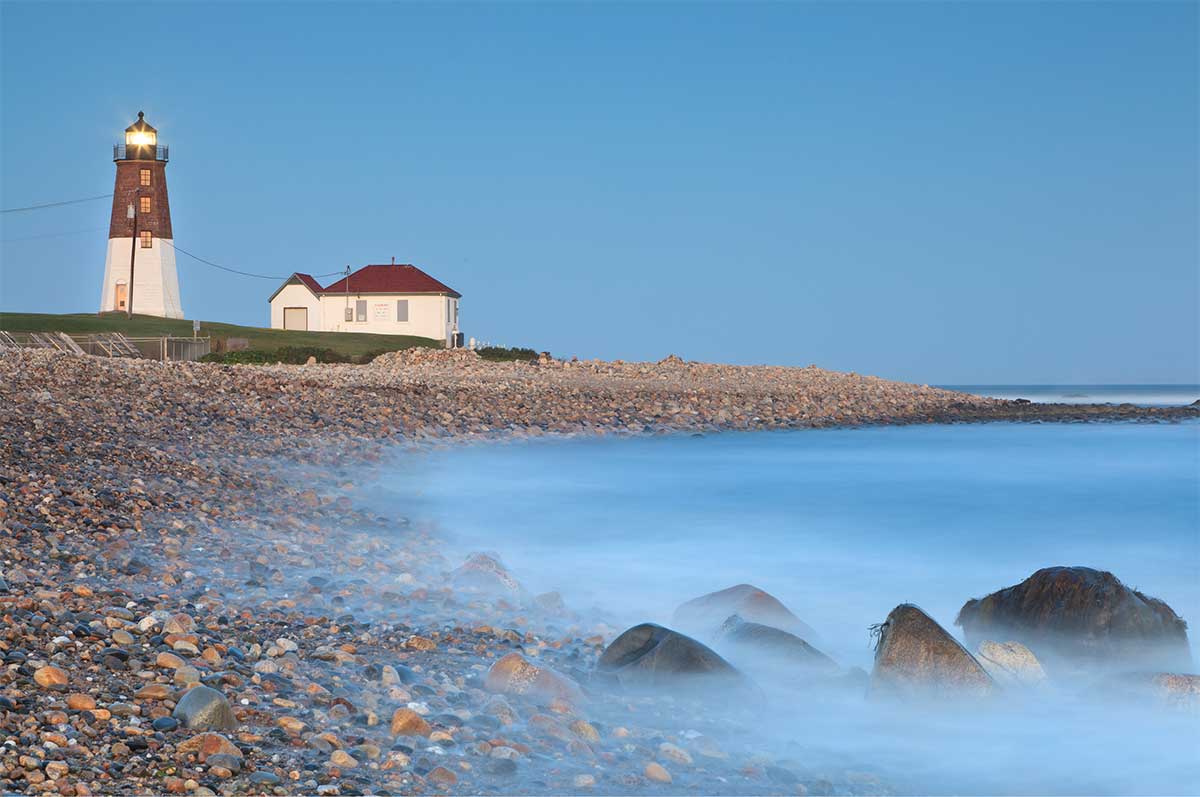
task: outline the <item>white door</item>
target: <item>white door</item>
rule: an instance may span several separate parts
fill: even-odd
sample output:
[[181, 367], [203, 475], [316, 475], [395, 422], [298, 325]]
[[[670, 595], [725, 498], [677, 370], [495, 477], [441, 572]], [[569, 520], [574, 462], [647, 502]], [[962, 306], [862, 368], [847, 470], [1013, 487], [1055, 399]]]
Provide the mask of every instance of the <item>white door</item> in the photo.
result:
[[284, 329], [289, 330], [296, 330], [307, 331], [307, 308], [302, 307], [294, 308], [284, 308]]

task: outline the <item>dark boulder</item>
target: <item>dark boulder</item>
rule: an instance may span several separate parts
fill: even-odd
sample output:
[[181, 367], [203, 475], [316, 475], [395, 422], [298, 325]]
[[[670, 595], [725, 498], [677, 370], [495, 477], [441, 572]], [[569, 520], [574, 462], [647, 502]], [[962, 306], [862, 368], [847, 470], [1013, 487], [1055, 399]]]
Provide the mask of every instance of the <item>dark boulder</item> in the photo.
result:
[[690, 632], [709, 637], [716, 634], [726, 619], [735, 614], [746, 621], [775, 627], [807, 639], [816, 639], [816, 632], [796, 616], [780, 601], [768, 593], [752, 585], [742, 584], [704, 595], [686, 602], [678, 607], [673, 616], [673, 624]]
[[596, 669], [601, 675], [613, 678], [620, 684], [628, 688], [671, 689], [718, 682], [740, 683], [743, 679], [740, 673], [722, 657], [698, 641], [670, 629], [651, 623], [645, 623], [628, 629], [611, 643], [598, 660]]
[[876, 696], [973, 697], [988, 696], [997, 690], [994, 681], [970, 653], [935, 621], [919, 608], [910, 604], [902, 604], [894, 609], [879, 628], [870, 688], [871, 694]]
[[1185, 621], [1162, 601], [1125, 586], [1113, 573], [1082, 567], [1053, 567], [1040, 570], [1021, 583], [980, 598], [967, 601], [960, 611], [956, 623], [962, 627], [969, 644], [975, 645], [986, 639], [1016, 640], [1028, 646], [1048, 667], [1085, 663], [1106, 668], [1153, 667], [1157, 669], [1189, 669], [1191, 664]]
[[840, 669], [835, 661], [798, 636], [771, 626], [747, 621], [735, 614], [727, 618], [721, 629], [717, 644], [720, 649], [727, 652], [734, 661], [796, 675], [835, 674]]

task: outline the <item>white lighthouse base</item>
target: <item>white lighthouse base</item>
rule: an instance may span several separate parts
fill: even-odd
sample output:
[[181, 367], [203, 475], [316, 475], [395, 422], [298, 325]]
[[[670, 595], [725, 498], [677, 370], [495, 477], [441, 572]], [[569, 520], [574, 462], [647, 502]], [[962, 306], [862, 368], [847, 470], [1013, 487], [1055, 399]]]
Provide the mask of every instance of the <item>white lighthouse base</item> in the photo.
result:
[[180, 319], [184, 318], [181, 302], [174, 248], [169, 239], [153, 239], [151, 248], [141, 248], [140, 241], [135, 244], [131, 238], [110, 238], [108, 244], [100, 307], [100, 312], [126, 312], [127, 306], [120, 303], [130, 301], [129, 279], [131, 246], [135, 246], [134, 283], [132, 287], [132, 309], [134, 314]]

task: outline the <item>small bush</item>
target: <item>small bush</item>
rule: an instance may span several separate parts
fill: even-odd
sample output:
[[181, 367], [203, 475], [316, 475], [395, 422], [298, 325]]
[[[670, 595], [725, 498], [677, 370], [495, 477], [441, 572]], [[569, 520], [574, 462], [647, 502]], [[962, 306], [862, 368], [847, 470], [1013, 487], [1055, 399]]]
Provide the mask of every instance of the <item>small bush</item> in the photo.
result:
[[272, 352], [253, 350], [242, 350], [230, 352], [213, 352], [200, 357], [201, 362], [225, 364], [262, 364], [275, 363], [280, 361], [276, 354]]
[[513, 347], [509, 348], [489, 346], [477, 349], [477, 353], [482, 359], [490, 361], [536, 361], [539, 356], [538, 352], [528, 348]]
[[373, 349], [363, 353], [354, 358], [354, 362], [361, 364], [368, 364], [380, 355], [394, 351], [394, 349], [382, 348]]
[[350, 357], [328, 348], [287, 346], [279, 348], [276, 352], [279, 362], [294, 364], [305, 364], [311, 356], [321, 363], [350, 363]]
[[334, 350], [315, 347], [282, 347], [274, 351], [249, 350], [213, 352], [202, 357], [201, 362], [228, 364], [271, 364], [275, 363], [306, 364], [310, 356], [322, 363], [350, 363], [350, 357]]

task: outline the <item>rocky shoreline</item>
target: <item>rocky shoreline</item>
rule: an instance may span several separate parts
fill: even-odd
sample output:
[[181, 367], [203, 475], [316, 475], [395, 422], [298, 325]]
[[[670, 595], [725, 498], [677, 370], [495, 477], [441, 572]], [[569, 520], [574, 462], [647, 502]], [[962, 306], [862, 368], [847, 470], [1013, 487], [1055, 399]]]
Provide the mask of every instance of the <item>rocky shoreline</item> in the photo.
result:
[[634, 434], [942, 422], [1013, 421], [1175, 421], [1200, 417], [1200, 408], [1022, 404], [813, 368], [731, 367], [667, 360], [654, 364], [542, 361], [536, 364], [482, 363], [470, 353], [416, 351], [385, 355], [368, 366], [223, 366], [77, 358], [44, 350], [0, 354], [0, 531], [4, 539], [0, 634], [0, 786], [11, 792], [65, 794], [629, 793], [638, 791], [815, 794], [888, 793], [888, 782], [857, 764], [821, 771], [758, 744], [751, 704], [722, 716], [721, 729], [745, 727], [744, 742], [716, 741], [704, 697], [606, 696], [591, 676], [604, 649], [622, 631], [582, 620], [552, 595], [526, 596], [498, 564], [447, 562], [436, 534], [407, 518], [376, 515], [354, 499], [363, 472], [401, 442], [502, 438], [547, 434]]

